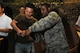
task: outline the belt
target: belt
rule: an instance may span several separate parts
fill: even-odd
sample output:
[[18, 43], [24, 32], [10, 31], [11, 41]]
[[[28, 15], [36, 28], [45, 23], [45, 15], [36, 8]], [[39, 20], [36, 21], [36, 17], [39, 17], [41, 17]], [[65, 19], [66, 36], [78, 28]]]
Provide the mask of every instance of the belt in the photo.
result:
[[7, 36], [4, 36], [0, 35], [0, 38], [7, 38]]

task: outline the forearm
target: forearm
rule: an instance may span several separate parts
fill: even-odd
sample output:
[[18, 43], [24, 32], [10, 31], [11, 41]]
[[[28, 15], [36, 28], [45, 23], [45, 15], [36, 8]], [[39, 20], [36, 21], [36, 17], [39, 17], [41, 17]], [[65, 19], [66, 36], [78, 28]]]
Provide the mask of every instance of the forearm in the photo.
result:
[[76, 25], [75, 27], [77, 31], [80, 31], [80, 27]]
[[0, 32], [8, 32], [12, 29], [6, 28], [2, 29], [1, 27]]
[[53, 12], [52, 11], [49, 15], [43, 18], [36, 22], [31, 26], [29, 28], [30, 31], [33, 32], [43, 31], [53, 26], [61, 20], [61, 19], [57, 13]]
[[16, 22], [14, 19], [11, 23], [11, 25], [15, 31], [21, 30], [17, 27]]

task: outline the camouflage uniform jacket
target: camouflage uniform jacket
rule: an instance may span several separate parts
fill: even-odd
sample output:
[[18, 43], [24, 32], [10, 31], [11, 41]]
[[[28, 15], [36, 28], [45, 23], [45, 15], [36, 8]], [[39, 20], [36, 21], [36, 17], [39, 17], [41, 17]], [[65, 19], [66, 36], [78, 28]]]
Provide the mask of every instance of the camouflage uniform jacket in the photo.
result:
[[[57, 52], [55, 52], [55, 53], [67, 53], [68, 52], [68, 50], [65, 51], [64, 52], [61, 51], [63, 49], [64, 50], [64, 48], [68, 48], [68, 45], [66, 40], [66, 37], [65, 37], [64, 27], [63, 28], [62, 20], [60, 17], [56, 12], [53, 11], [49, 13], [47, 16], [34, 23], [32, 26], [29, 27], [29, 29], [31, 32], [38, 32], [38, 31], [43, 31], [44, 30], [45, 32], [44, 32], [44, 39], [45, 39], [46, 45], [47, 47], [49, 47], [49, 48], [55, 48]], [[48, 53], [54, 53], [54, 52], [48, 52]], [[62, 48], [62, 49], [61, 48]], [[60, 49], [61, 49], [61, 50]], [[60, 51], [59, 50], [60, 50]], [[61, 51], [61, 52], [60, 52]]]

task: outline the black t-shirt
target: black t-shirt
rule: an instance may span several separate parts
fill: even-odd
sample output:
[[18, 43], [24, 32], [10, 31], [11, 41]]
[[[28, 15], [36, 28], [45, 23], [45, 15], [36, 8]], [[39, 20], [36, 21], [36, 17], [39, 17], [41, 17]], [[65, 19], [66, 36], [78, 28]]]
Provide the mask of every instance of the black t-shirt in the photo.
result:
[[[36, 20], [35, 18], [27, 19], [25, 15], [19, 15], [14, 19], [18, 22], [16, 24], [21, 30], [25, 30], [26, 29], [33, 24]], [[23, 36], [25, 37], [18, 36], [16, 33], [17, 37], [16, 40], [17, 42], [25, 44], [26, 43], [33, 42], [27, 38], [29, 37], [27, 36]]]

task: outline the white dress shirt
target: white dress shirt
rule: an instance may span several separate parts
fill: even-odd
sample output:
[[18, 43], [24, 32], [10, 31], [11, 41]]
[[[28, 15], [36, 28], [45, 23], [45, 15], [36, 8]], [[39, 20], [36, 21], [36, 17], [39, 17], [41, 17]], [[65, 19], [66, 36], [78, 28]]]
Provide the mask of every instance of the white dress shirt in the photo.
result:
[[[4, 13], [1, 17], [0, 15], [0, 29], [2, 29], [7, 28], [12, 29], [11, 25], [10, 25], [12, 21], [12, 19], [6, 15]], [[0, 32], [0, 35], [3, 36], [8, 36], [8, 33], [2, 32]]]

